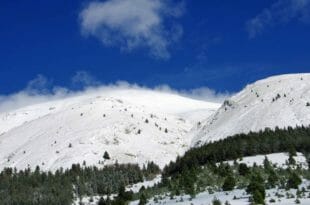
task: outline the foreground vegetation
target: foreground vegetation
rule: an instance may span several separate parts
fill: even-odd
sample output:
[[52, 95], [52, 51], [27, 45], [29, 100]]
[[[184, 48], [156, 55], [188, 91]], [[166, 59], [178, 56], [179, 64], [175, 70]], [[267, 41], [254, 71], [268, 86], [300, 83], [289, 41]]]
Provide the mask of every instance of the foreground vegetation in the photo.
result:
[[163, 175], [170, 176], [180, 173], [189, 168], [196, 168], [207, 164], [225, 161], [229, 160], [233, 160], [247, 156], [251, 156], [282, 152], [301, 152], [306, 156], [308, 156], [310, 152], [310, 127], [305, 127], [301, 127], [282, 129], [276, 128], [275, 130], [267, 129], [256, 133], [252, 132], [245, 134], [240, 134], [230, 137], [195, 148], [193, 148], [186, 152], [183, 157], [177, 157], [176, 162], [172, 162], [167, 166], [165, 167]]
[[[81, 198], [87, 196], [99, 196], [117, 194], [116, 198], [108, 197], [102, 197], [97, 204], [123, 205], [132, 200], [139, 200], [140, 205], [146, 204], [148, 200], [152, 197], [168, 193], [172, 197], [183, 194], [187, 194], [194, 198], [197, 193], [207, 190], [211, 193], [215, 191], [229, 191], [236, 188], [245, 189], [251, 196], [251, 200], [256, 203], [264, 203], [267, 189], [275, 187], [287, 189], [292, 188], [298, 188], [302, 178], [310, 180], [309, 168], [303, 168], [295, 164], [294, 156], [296, 151], [301, 152], [308, 158], [310, 151], [310, 127], [296, 127], [296, 128], [278, 129], [273, 130], [267, 129], [258, 133], [240, 134], [187, 151], [183, 157], [179, 157], [164, 168], [162, 175], [163, 179], [161, 183], [151, 188], [142, 187], [139, 193], [125, 192], [125, 186], [136, 183], [160, 173], [160, 169], [152, 162], [142, 169], [137, 165], [116, 165], [100, 168], [74, 165], [68, 170], [59, 170], [54, 173], [41, 172], [38, 166], [35, 171], [26, 170], [20, 171], [9, 168], [3, 170], [0, 174], [0, 205], [42, 205], [46, 204], [53, 205], [65, 205], [73, 203], [74, 198]], [[245, 164], [235, 162], [232, 166], [222, 162], [249, 156], [274, 153], [286, 151], [290, 155], [286, 168], [276, 167], [266, 158], [263, 166], [257, 166], [249, 167]], [[159, 199], [155, 197], [154, 201]]]
[[189, 169], [185, 170], [179, 174], [165, 179], [162, 184], [144, 190], [142, 189], [136, 198], [137, 200], [142, 194], [149, 198], [156, 197], [151, 200], [160, 201], [160, 196], [164, 196], [168, 193], [171, 200], [178, 196], [189, 195], [193, 198], [195, 198], [196, 194], [207, 191], [211, 194], [216, 192], [227, 191], [231, 191], [235, 189], [244, 189], [251, 196], [249, 200], [256, 204], [263, 204], [266, 197], [266, 190], [274, 188], [287, 190], [292, 189], [298, 189], [303, 179], [310, 180], [310, 173], [309, 169], [296, 165], [294, 160], [288, 160], [285, 168], [274, 166], [266, 157], [263, 165], [259, 166], [255, 164], [250, 167], [243, 163], [231, 162], [230, 164], [226, 163], [209, 164], [196, 169]]
[[[168, 166], [165, 167], [162, 174], [163, 178], [163, 183], [147, 191], [150, 193], [144, 195], [154, 196], [155, 194], [169, 192], [172, 197], [181, 193], [190, 195], [193, 197], [198, 193], [208, 188], [211, 192], [220, 190], [227, 191], [237, 188], [242, 188], [246, 189], [248, 193], [252, 195], [252, 200], [257, 203], [262, 203], [265, 198], [265, 189], [274, 187], [283, 188], [297, 188], [301, 181], [301, 177], [309, 180], [309, 168], [303, 169], [295, 164], [294, 156], [296, 155], [296, 151], [301, 152], [308, 158], [310, 151], [310, 127], [301, 127], [281, 129], [276, 128], [275, 130], [266, 129], [257, 133], [240, 134], [195, 148], [190, 149], [183, 157], [178, 157], [175, 162], [171, 162]], [[247, 156], [264, 155], [278, 152], [287, 152], [290, 156], [287, 164], [288, 168], [275, 167], [266, 159], [263, 167], [254, 166], [250, 168], [243, 164], [236, 163], [232, 166], [222, 163], [225, 161], [238, 159]]]
[[108, 195], [119, 192], [119, 190], [123, 190], [126, 185], [132, 184], [143, 181], [146, 178], [151, 177], [159, 173], [160, 169], [153, 163], [149, 163], [143, 170], [137, 165], [133, 165], [129, 164], [125, 165], [120, 165], [116, 164], [111, 166], [107, 166], [103, 168], [89, 167], [81, 167], [79, 164], [73, 165], [71, 169], [63, 171], [62, 169], [58, 170], [54, 173], [50, 172], [41, 172], [38, 166], [33, 173], [30, 169], [19, 171], [15, 169], [7, 168], [0, 173], [0, 205], [7, 205], [67, 205], [72, 204], [74, 197], [81, 198], [84, 196], [103, 195]]

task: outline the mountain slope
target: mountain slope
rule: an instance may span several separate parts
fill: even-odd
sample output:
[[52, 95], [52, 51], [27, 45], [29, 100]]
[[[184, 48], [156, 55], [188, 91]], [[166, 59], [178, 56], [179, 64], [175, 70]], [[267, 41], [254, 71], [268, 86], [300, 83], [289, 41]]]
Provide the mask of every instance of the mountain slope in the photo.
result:
[[[0, 168], [7, 167], [16, 167], [20, 169], [29, 167], [34, 168], [37, 164], [44, 170], [54, 170], [61, 167], [71, 167], [72, 163], [82, 164], [84, 160], [87, 165], [95, 165], [100, 166], [117, 161], [121, 163], [137, 163], [142, 164], [148, 161], [153, 161], [163, 166], [178, 155], [183, 153], [190, 146], [191, 139], [187, 137], [187, 133], [197, 121], [213, 113], [219, 106], [218, 104], [195, 100], [173, 94], [137, 89], [114, 89], [112, 90], [100, 90], [77, 96], [30, 106], [4, 113], [0, 113]], [[112, 159], [104, 162], [103, 156], [104, 151], [108, 151]], [[197, 115], [198, 109], [201, 115]]]
[[248, 86], [230, 99], [224, 102], [222, 106], [212, 115], [201, 123], [201, 124], [194, 127], [189, 135], [193, 137], [192, 146], [203, 144], [207, 142], [218, 140], [239, 133], [247, 133], [251, 131], [258, 131], [267, 128], [273, 128], [277, 127], [281, 128], [289, 126], [295, 127], [297, 125], [310, 125], [310, 74], [290, 74], [271, 77], [263, 80], [258, 81]]

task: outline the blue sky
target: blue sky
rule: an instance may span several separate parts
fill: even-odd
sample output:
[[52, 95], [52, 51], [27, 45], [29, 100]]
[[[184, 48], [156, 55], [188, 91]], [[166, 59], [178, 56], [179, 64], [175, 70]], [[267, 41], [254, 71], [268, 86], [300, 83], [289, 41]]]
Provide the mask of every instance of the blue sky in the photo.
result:
[[40, 76], [44, 79], [44, 86], [61, 86], [76, 90], [85, 84], [99, 83], [108, 84], [121, 80], [149, 87], [165, 84], [174, 89], [181, 90], [208, 87], [218, 92], [237, 92], [248, 83], [275, 74], [302, 72], [310, 72], [310, 0], [259, 0], [255, 1], [227, 0], [218, 1], [134, 0], [81, 1], [77, 0], [38, 0], [16, 1], [5, 0], [0, 2], [0, 94], [7, 95], [23, 89]]

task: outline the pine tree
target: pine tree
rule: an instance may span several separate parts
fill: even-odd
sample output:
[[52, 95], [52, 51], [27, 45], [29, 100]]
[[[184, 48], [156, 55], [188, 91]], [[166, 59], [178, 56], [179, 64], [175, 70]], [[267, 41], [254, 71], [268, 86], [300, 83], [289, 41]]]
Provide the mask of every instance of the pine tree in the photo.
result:
[[264, 196], [262, 194], [259, 190], [255, 190], [253, 194], [252, 195], [253, 200], [255, 203], [256, 204], [265, 204], [264, 200]]
[[293, 145], [290, 145], [289, 150], [289, 155], [292, 156], [297, 156], [296, 149]]
[[241, 163], [240, 165], [239, 163], [239, 170], [238, 168], [239, 175], [244, 176], [248, 174], [249, 173], [249, 169], [245, 163]]
[[296, 161], [291, 153], [289, 155], [288, 164], [291, 165], [295, 165], [296, 163]]
[[139, 205], [146, 205], [147, 203], [147, 198], [143, 192], [140, 196], [139, 203]]
[[301, 179], [296, 172], [292, 172], [289, 177], [287, 183], [287, 187], [288, 189], [292, 188], [294, 189], [298, 189], [298, 187], [301, 183], [302, 181]]
[[193, 198], [194, 198], [196, 194], [195, 185], [196, 179], [197, 181], [197, 176], [194, 170], [193, 169], [189, 170], [186, 168], [184, 172], [182, 173], [181, 178], [181, 182], [180, 182], [184, 189], [186, 194], [188, 194]]
[[230, 175], [227, 177], [226, 178], [222, 187], [223, 191], [229, 191], [233, 190], [236, 184], [234, 177], [231, 175]]
[[248, 186], [246, 190], [247, 192], [251, 194], [253, 199], [255, 203], [260, 204], [264, 204], [264, 200], [266, 196], [265, 188], [264, 185], [264, 181], [260, 174], [258, 173], [254, 173], [251, 178], [250, 184]]
[[106, 203], [103, 197], [100, 197], [99, 202], [98, 200], [98, 205], [106, 205]]
[[268, 187], [270, 188], [274, 188], [276, 185], [279, 179], [279, 178], [275, 172], [274, 170], [273, 170], [269, 172], [268, 181], [267, 179], [268, 183]]
[[264, 166], [264, 168], [267, 172], [268, 171], [272, 169], [272, 166], [270, 162], [267, 157], [266, 155], [265, 158], [263, 162]]
[[219, 199], [215, 198], [212, 200], [212, 205], [222, 205], [221, 201]]
[[107, 151], [105, 151], [103, 157], [105, 160], [109, 160], [110, 158], [110, 157]]

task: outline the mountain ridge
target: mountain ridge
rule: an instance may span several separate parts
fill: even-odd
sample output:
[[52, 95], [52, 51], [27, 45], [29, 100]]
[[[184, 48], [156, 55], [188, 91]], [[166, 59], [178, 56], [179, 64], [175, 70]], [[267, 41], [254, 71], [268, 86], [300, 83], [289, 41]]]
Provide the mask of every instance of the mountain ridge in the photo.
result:
[[218, 110], [208, 118], [202, 121], [202, 123], [193, 128], [190, 135], [193, 137], [192, 146], [195, 146], [225, 138], [234, 134], [247, 133], [251, 131], [256, 132], [268, 128], [274, 129], [276, 127], [282, 128], [290, 126], [294, 127], [298, 125], [310, 125], [310, 106], [307, 106], [310, 101], [310, 73], [303, 73], [301, 74], [289, 74], [274, 76], [260, 80], [248, 85], [241, 91], [224, 102]]
[[[76, 163], [99, 166], [115, 163], [137, 163], [141, 165], [149, 161], [153, 161], [162, 167], [177, 156], [182, 154], [190, 144], [190, 139], [185, 136], [194, 123], [215, 111], [219, 105], [215, 103], [211, 103], [192, 99], [173, 94], [147, 90], [129, 89], [109, 90], [94, 92], [90, 94], [42, 103], [22, 108], [5, 113], [0, 113], [0, 161], [0, 167], [15, 167], [20, 170], [29, 167], [34, 168], [38, 165], [44, 170], [55, 170], [61, 167], [67, 168]], [[102, 158], [104, 151], [108, 151], [111, 157], [110, 161]], [[194, 110], [199, 110], [199, 114], [190, 115]]]

